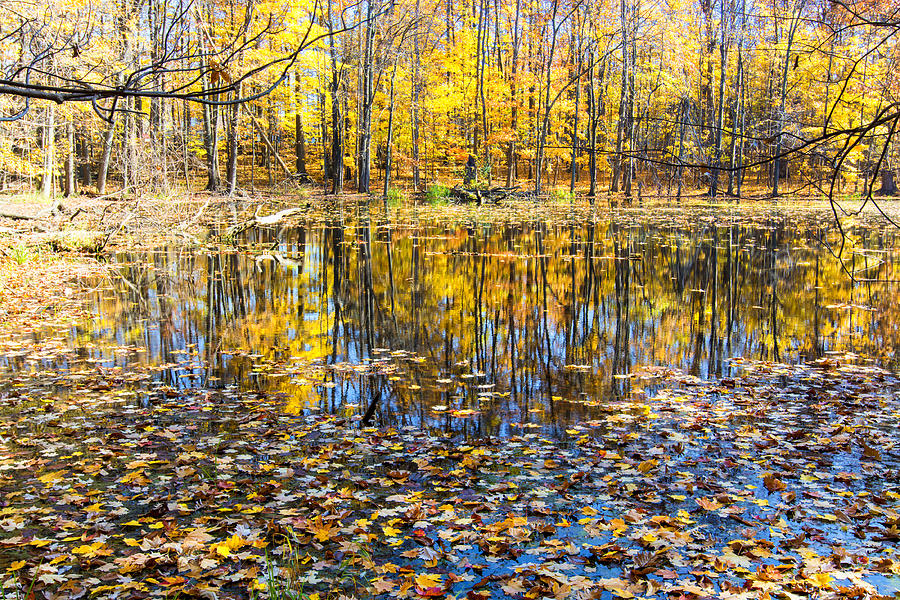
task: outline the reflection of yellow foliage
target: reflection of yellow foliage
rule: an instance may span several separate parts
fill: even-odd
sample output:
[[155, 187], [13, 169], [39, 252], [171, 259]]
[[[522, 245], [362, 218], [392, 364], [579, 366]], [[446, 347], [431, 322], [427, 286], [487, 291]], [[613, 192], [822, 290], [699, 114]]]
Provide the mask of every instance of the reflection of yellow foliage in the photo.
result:
[[[776, 343], [783, 357], [813, 354], [825, 340], [828, 350], [845, 342], [848, 330], [878, 318], [876, 351], [890, 357], [898, 340], [897, 293], [887, 282], [895, 279], [890, 262], [873, 254], [847, 254], [871, 281], [864, 288], [851, 286], [838, 261], [790, 231], [775, 263], [773, 280], [765, 250], [767, 230], [748, 228], [731, 240], [727, 231], [710, 231], [700, 247], [690, 231], [642, 224], [627, 228], [602, 222], [593, 229], [592, 262], [586, 258], [587, 230], [572, 234], [567, 227], [547, 227], [544, 234], [525, 224], [510, 238], [501, 227], [449, 228], [429, 236], [409, 225], [396, 226], [392, 233], [392, 279], [385, 240], [372, 232], [371, 260], [376, 332], [389, 347], [370, 364], [356, 359], [329, 382], [320, 373], [334, 351], [339, 360], [348, 360], [365, 333], [360, 298], [362, 269], [356, 239], [363, 236], [353, 225], [343, 229], [346, 270], [342, 275], [342, 320], [335, 340], [335, 311], [330, 241], [320, 229], [306, 229], [303, 252], [308, 262], [302, 269], [255, 263], [251, 257], [226, 253], [196, 256], [154, 255], [152, 267], [136, 266], [127, 276], [145, 294], [138, 303], [110, 295], [101, 300], [96, 326], [118, 331], [124, 343], [160, 348], [160, 342], [143, 337], [148, 312], [158, 325], [158, 335], [168, 347], [194, 343], [185, 354], [169, 353], [162, 362], [196, 361], [231, 382], [259, 376], [267, 392], [281, 394], [287, 411], [295, 415], [314, 409], [333, 393], [346, 410], [348, 401], [367, 406], [359, 397], [348, 399], [336, 385], [375, 371], [382, 375], [398, 411], [424, 406], [447, 422], [464, 417], [498, 425], [496, 406], [508, 400], [514, 352], [518, 379], [535, 366], [524, 363], [545, 326], [555, 340], [551, 368], [565, 375], [547, 399], [558, 406], [552, 411], [543, 401], [530, 404], [522, 411], [533, 428], [564, 411], [584, 411], [605, 399], [608, 384], [639, 386], [641, 364], [688, 365], [695, 351], [707, 358], [711, 336], [718, 345], [731, 333], [735, 353], [771, 356]], [[477, 388], [483, 381], [472, 374], [473, 358], [486, 349], [497, 353], [488, 360], [495, 373], [494, 388]], [[612, 365], [617, 324], [627, 327], [632, 366]], [[617, 315], [617, 283], [625, 271], [633, 278], [627, 293], [618, 289], [629, 309]], [[572, 349], [557, 335], [573, 325], [573, 306], [579, 320]], [[654, 416], [645, 403], [626, 413], [628, 421]], [[440, 357], [448, 331], [453, 336], [449, 371]], [[848, 248], [874, 246], [873, 239], [849, 238]], [[677, 269], [695, 269], [681, 286], [673, 274]], [[414, 245], [420, 258], [417, 269], [411, 260]], [[588, 302], [583, 296], [588, 280], [593, 287]], [[93, 343], [93, 335], [85, 331], [80, 343]], [[578, 379], [578, 389], [567, 387], [569, 381]], [[729, 280], [728, 273], [740, 272], [739, 279]], [[409, 301], [414, 286], [417, 303]], [[772, 305], [778, 322], [772, 326]]]
[[295, 385], [288, 393], [289, 395], [285, 407], [286, 413], [297, 415], [308, 409], [314, 407], [318, 400], [318, 396], [313, 388], [308, 384]]

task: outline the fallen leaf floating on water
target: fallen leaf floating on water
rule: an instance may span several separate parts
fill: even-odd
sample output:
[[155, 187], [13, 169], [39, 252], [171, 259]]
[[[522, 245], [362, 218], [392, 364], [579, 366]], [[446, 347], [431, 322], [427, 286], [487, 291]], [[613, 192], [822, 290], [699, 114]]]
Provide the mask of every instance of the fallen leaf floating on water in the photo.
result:
[[[270, 580], [313, 597], [447, 598], [632, 597], [804, 597], [823, 592], [849, 598], [889, 593], [882, 574], [900, 574], [893, 547], [900, 538], [900, 490], [893, 475], [898, 470], [895, 383], [885, 372], [854, 365], [799, 367], [745, 361], [729, 387], [672, 372], [658, 376], [659, 390], [641, 400], [607, 404], [556, 440], [526, 430], [507, 439], [460, 439], [416, 428], [356, 428], [343, 416], [285, 413], [280, 399], [234, 392], [173, 390], [152, 404], [140, 403], [142, 378], [113, 390], [96, 383], [112, 378], [93, 369], [73, 373], [66, 381], [80, 405], [35, 411], [51, 393], [39, 376], [13, 384], [21, 393], [0, 397], [4, 417], [0, 455], [0, 551], [10, 585], [49, 596], [76, 597], [78, 588], [98, 599], [158, 595], [238, 597], [265, 592]], [[480, 412], [455, 417], [473, 423], [494, 409], [486, 399]], [[34, 426], [43, 417], [61, 425]]]
[[768, 474], [764, 476], [763, 481], [766, 488], [770, 493], [783, 491], [787, 489], [787, 485], [783, 481], [779, 479], [773, 474]]

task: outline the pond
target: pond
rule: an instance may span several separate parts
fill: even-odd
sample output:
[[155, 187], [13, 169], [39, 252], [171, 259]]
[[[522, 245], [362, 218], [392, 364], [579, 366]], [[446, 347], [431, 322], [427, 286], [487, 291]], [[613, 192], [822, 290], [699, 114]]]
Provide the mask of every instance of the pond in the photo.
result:
[[198, 251], [177, 247], [112, 256], [114, 274], [88, 294], [93, 317], [65, 329], [29, 333], [41, 342], [1, 358], [5, 372], [0, 388], [0, 571], [14, 598], [33, 588], [70, 597], [123, 598], [136, 594], [237, 598], [338, 597], [726, 598], [895, 597], [899, 590], [900, 484], [897, 377], [896, 229], [870, 225], [837, 231], [829, 217], [660, 212], [584, 219], [527, 219], [517, 222], [339, 221], [255, 230], [230, 244]]
[[458, 224], [339, 222], [252, 231], [235, 245], [195, 253], [172, 247], [144, 254], [116, 254], [114, 286], [98, 289], [91, 300], [97, 317], [75, 331], [76, 352], [65, 360], [85, 360], [109, 368], [137, 364], [154, 367], [157, 388], [252, 391], [282, 398], [289, 412], [334, 412], [380, 425], [425, 425], [468, 435], [511, 436], [533, 428], [559, 437], [570, 423], [595, 418], [607, 402], [643, 396], [660, 375], [675, 371], [705, 379], [732, 376], [736, 358], [798, 363], [847, 352], [891, 369], [900, 335], [894, 280], [897, 232], [891, 227], [849, 230], [842, 261], [836, 257], [842, 238], [828, 215], [800, 218], [766, 216], [726, 218], [701, 213], [679, 218], [673, 214], [578, 221]]

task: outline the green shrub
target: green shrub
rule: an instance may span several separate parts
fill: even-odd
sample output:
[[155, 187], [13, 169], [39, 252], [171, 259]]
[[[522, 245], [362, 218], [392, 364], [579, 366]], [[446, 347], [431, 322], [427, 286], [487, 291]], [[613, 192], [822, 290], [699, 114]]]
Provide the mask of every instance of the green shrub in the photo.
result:
[[434, 184], [428, 187], [425, 197], [429, 205], [443, 205], [449, 203], [450, 193], [450, 189], [444, 186]]
[[397, 187], [390, 187], [387, 194], [386, 202], [389, 207], [394, 208], [398, 207], [402, 202], [404, 195], [402, 191]]
[[554, 189], [551, 193], [551, 198], [554, 202], [561, 203], [572, 203], [575, 199], [575, 194], [566, 189]]

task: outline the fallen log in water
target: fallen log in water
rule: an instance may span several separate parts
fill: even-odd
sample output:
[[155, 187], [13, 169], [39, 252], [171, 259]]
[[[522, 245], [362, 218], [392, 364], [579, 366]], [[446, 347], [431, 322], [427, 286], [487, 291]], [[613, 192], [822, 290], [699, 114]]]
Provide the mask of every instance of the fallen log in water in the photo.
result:
[[450, 190], [450, 195], [454, 202], [461, 203], [473, 203], [480, 205], [487, 203], [496, 204], [502, 201], [513, 198], [518, 198], [523, 199], [532, 197], [532, 192], [522, 192], [518, 186], [510, 187], [497, 187], [480, 189], [478, 188], [467, 188], [456, 186]]
[[271, 225], [278, 224], [287, 218], [295, 215], [304, 213], [308, 209], [308, 205], [304, 207], [295, 207], [286, 209], [270, 215], [260, 216], [257, 212], [254, 216], [247, 220], [231, 227], [227, 230], [226, 235], [231, 236], [241, 233], [253, 227], [263, 225]]

